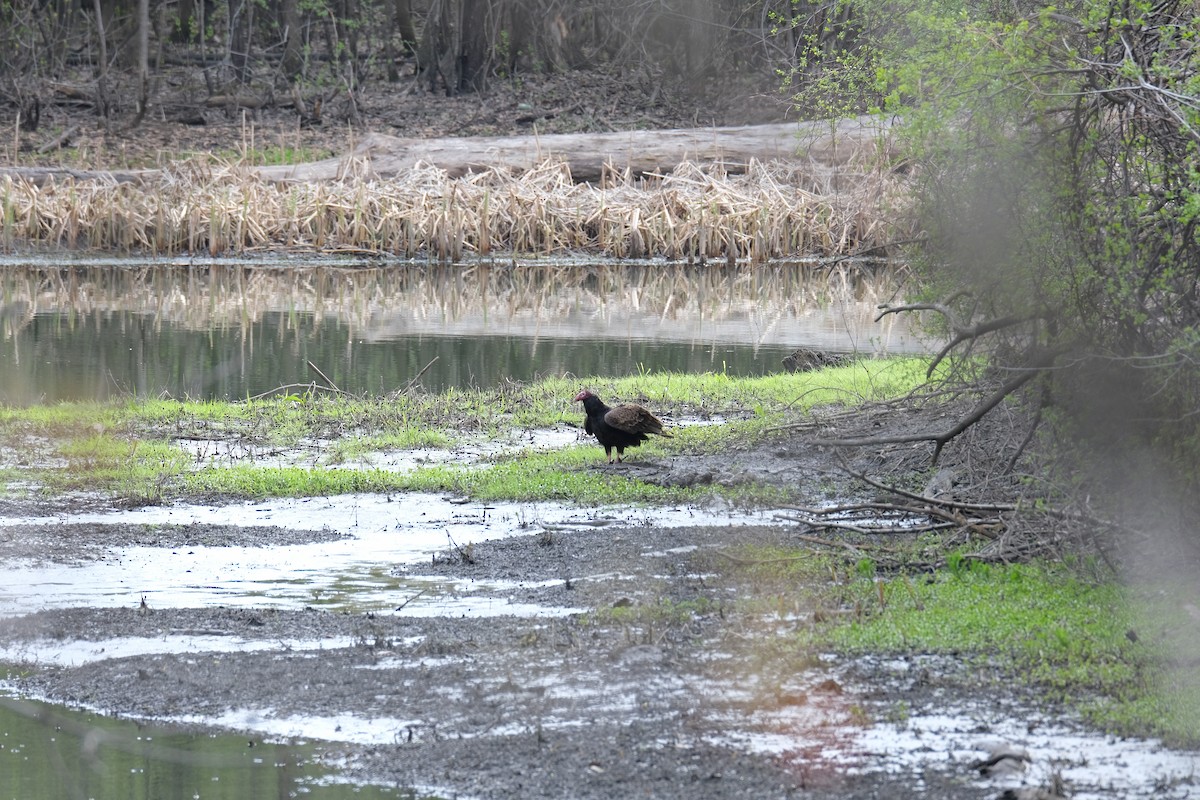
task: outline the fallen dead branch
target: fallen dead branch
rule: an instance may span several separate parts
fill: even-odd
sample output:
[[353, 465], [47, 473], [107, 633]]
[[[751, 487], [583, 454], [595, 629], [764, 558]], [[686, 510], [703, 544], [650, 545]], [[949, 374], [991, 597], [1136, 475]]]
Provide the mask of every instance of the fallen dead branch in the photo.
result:
[[281, 393], [290, 392], [296, 389], [302, 389], [309, 393], [315, 393], [319, 391], [342, 395], [348, 394], [346, 392], [335, 387], [322, 385], [315, 382], [310, 382], [306, 383], [294, 383], [282, 385], [248, 398], [248, 400], [256, 400], [275, 395]]
[[[854, 470], [839, 456], [840, 468], [851, 477], [884, 494], [877, 499], [826, 507], [784, 506], [798, 513], [778, 515], [778, 519], [795, 522], [805, 526], [797, 538], [817, 544], [841, 547], [857, 554], [866, 550], [881, 550], [889, 555], [899, 552], [873, 544], [870, 539], [899, 536], [914, 537], [926, 533], [958, 533], [962, 537], [949, 537], [943, 542], [976, 540], [985, 543], [978, 551], [960, 556], [966, 560], [1006, 563], [1053, 551], [1069, 540], [1088, 542], [1110, 569], [1115, 569], [1102, 534], [1118, 531], [1124, 539], [1134, 538], [1136, 531], [1088, 513], [1050, 506], [1043, 502], [970, 502], [951, 495], [932, 496], [903, 489]], [[907, 559], [895, 561], [894, 566], [935, 568], [945, 566], [945, 558], [938, 557], [928, 564], [913, 559], [911, 552]], [[958, 486], [953, 489], [958, 496], [978, 494], [979, 487]], [[838, 539], [816, 535], [823, 531], [840, 533]], [[1043, 538], [1030, 534], [1037, 529], [1044, 532]], [[865, 542], [852, 537], [865, 537]]]
[[307, 361], [308, 366], [322, 378], [331, 387], [336, 391], [341, 391], [337, 384], [326, 376], [323, 371], [318, 368], [311, 360]]
[[414, 387], [422, 376], [437, 362], [439, 357], [437, 355], [431, 360], [420, 370], [414, 376], [403, 388], [392, 394], [393, 398], [406, 394]]
[[922, 432], [906, 434], [836, 439], [818, 439], [813, 444], [826, 446], [849, 447], [874, 446], [884, 444], [902, 444], [926, 441], [936, 443], [930, 464], [936, 464], [944, 446], [984, 418], [989, 412], [1031, 380], [1039, 376], [1042, 371], [1051, 367], [1056, 357], [1055, 353], [1045, 353], [1032, 363], [1016, 372], [1015, 376], [984, 397], [954, 425], [941, 432]]

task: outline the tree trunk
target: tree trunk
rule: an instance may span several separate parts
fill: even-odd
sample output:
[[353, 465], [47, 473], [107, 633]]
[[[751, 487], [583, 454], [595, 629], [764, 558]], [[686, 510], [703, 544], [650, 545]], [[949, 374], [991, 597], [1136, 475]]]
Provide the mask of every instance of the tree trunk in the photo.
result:
[[[416, 51], [417, 40], [412, 15], [411, 0], [391, 0], [387, 7], [390, 12], [390, 26], [386, 26], [383, 33], [384, 51], [386, 62], [386, 77], [389, 82], [397, 82], [400, 77], [399, 64], [402, 56], [412, 56]], [[396, 43], [397, 35], [399, 39], [399, 50], [397, 50]]]
[[107, 80], [108, 76], [108, 54], [102, 0], [94, 0], [94, 12], [96, 16], [96, 24], [98, 48], [97, 95], [96, 107], [99, 115], [102, 119], [107, 120], [109, 116], [109, 106]]
[[148, 107], [149, 81], [149, 50], [150, 28], [149, 0], [137, 0], [137, 61], [138, 91], [135, 116], [129, 127], [134, 128], [141, 124], [145, 117]]
[[[551, 157], [564, 161], [576, 181], [600, 181], [612, 170], [641, 174], [669, 172], [682, 162], [720, 162], [729, 175], [744, 172], [751, 160], [803, 162], [818, 179], [837, 168], [851, 176], [863, 174], [871, 156], [887, 152], [888, 125], [872, 117], [742, 127], [638, 131], [615, 133], [425, 139], [409, 139], [371, 133], [351, 155], [300, 165], [249, 167], [244, 171], [269, 182], [315, 182], [342, 179], [349, 173], [384, 179], [409, 171], [419, 162], [431, 163], [453, 176], [494, 167], [523, 171]], [[56, 168], [0, 168], [0, 174], [39, 184], [68, 176], [78, 181], [97, 179], [148, 183], [161, 173], [157, 170], [94, 172]]]
[[252, 0], [228, 0], [229, 23], [228, 40], [228, 58], [239, 83], [245, 83], [249, 77], [250, 32]]
[[456, 92], [482, 92], [486, 87], [492, 64], [493, 44], [490, 33], [492, 17], [492, 0], [461, 0], [460, 20], [462, 29]]
[[412, 0], [394, 0], [394, 17], [396, 30], [400, 34], [403, 51], [409, 56], [415, 53], [418, 39], [415, 30], [412, 11]]
[[202, 4], [202, 0], [177, 0], [176, 22], [170, 34], [170, 40], [176, 43], [185, 44], [189, 43], [198, 35], [203, 36], [198, 26], [197, 13], [197, 5]]
[[435, 0], [426, 19], [419, 52], [420, 69], [424, 70], [432, 92], [442, 87], [449, 97], [465, 92], [478, 92], [485, 88], [494, 60], [495, 21], [498, 17], [497, 5], [512, 0]]
[[281, 72], [289, 81], [293, 81], [300, 76], [304, 66], [303, 57], [303, 44], [301, 34], [301, 18], [299, 12], [297, 0], [280, 0], [280, 20], [283, 36], [283, 52], [281, 62]]

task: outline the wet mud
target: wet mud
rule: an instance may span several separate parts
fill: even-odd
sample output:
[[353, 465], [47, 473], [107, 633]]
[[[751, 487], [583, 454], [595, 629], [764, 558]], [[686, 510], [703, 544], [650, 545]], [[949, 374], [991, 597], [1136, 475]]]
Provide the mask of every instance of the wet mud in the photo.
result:
[[[245, 730], [252, 736], [326, 740], [346, 779], [415, 789], [443, 797], [519, 798], [701, 797], [888, 797], [911, 791], [932, 798], [996, 797], [1006, 786], [969, 768], [995, 733], [991, 722], [1033, 712], [1037, 698], [1016, 696], [998, 676], [969, 673], [955, 663], [912, 658], [879, 662], [818, 657], [781, 646], [788, 631], [806, 623], [804, 608], [749, 617], [734, 602], [752, 588], [716, 577], [731, 544], [788, 544], [789, 529], [773, 525], [691, 527], [624, 526], [545, 531], [474, 543], [469, 555], [444, 547], [423, 563], [395, 567], [468, 583], [505, 582], [495, 601], [588, 610], [570, 615], [408, 616], [404, 607], [385, 612], [349, 613], [310, 608], [65, 608], [0, 621], [0, 642], [19, 663], [7, 683], [24, 695], [140, 718]], [[956, 708], [960, 752], [940, 734], [912, 747], [923, 759], [887, 752], [888, 741], [863, 738], [900, 708], [914, 718]], [[113, 649], [57, 664], [48, 654], [81, 641], [100, 641]], [[175, 638], [213, 642], [206, 650], [154, 652], [153, 643]], [[325, 534], [261, 528], [253, 534], [260, 544]], [[113, 546], [150, 535], [103, 526], [92, 532], [113, 531]], [[194, 533], [210, 543], [223, 535], [217, 527]], [[166, 531], [167, 542], [191, 541], [182, 531]], [[121, 656], [118, 641], [146, 645]], [[1012, 785], [1039, 781], [1034, 771]]]
[[[46, 509], [9, 504], [0, 533], [1, 564], [64, 565], [52, 578], [85, 582], [104, 571], [113, 585], [89, 604], [65, 592], [31, 610], [0, 592], [0, 677], [10, 693], [132, 718], [243, 732], [252, 740], [316, 740], [344, 780], [447, 798], [892, 798], [988, 798], [1051, 786], [1059, 776], [1077, 798], [1189, 797], [1196, 791], [1196, 755], [1165, 750], [1151, 742], [1113, 740], [1074, 722], [1072, 716], [1009, 677], [944, 657], [842, 658], [792, 644], [813, 616], [789, 591], [749, 583], [728, 566], [743, 546], [797, 546], [797, 527], [760, 508], [578, 509], [562, 504], [462, 504], [458, 498], [332, 498], [197, 509], [82, 510], [46, 520]], [[742, 479], [801, 487], [814, 501], [860, 493], [821, 448], [795, 442], [665, 462], [643, 457], [612, 468], [653, 482], [690, 485]], [[249, 573], [264, 556], [286, 553], [296, 567], [275, 581], [296, 581], [301, 568], [347, 569], [347, 576], [315, 591], [272, 594], [248, 578], [240, 594], [235, 579], [206, 595], [204, 575], [184, 594], [154, 584], [191, 579], [192, 559], [220, 560]], [[975, 766], [999, 745], [1027, 751], [1012, 775], [985, 774]], [[111, 567], [143, 573], [157, 563], [167, 565], [144, 585]], [[353, 569], [355, 554], [376, 565], [369, 581]], [[877, 454], [863, 452], [856, 466], [867, 470]]]

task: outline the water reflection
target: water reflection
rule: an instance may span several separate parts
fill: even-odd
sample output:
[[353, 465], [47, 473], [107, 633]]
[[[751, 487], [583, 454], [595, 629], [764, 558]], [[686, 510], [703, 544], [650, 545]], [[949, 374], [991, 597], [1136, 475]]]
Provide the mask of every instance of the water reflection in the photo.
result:
[[289, 385], [328, 380], [349, 392], [388, 392], [404, 386], [432, 362], [420, 381], [430, 389], [483, 385], [555, 374], [620, 375], [642, 371], [722, 371], [741, 376], [778, 372], [781, 358], [799, 346], [839, 351], [910, 352], [923, 348], [895, 315], [874, 323], [874, 306], [896, 292], [896, 274], [882, 266], [801, 264], [744, 266], [622, 265], [468, 266], [204, 263], [135, 264], [115, 262], [66, 266], [0, 264], [0, 367], [6, 376], [0, 400], [11, 403], [105, 398], [128, 393], [207, 399], [244, 398]]
[[331, 772], [316, 761], [320, 750], [316, 746], [277, 744], [238, 734], [206, 735], [169, 727], [133, 723], [29, 701], [0, 698], [0, 796], [25, 800], [63, 800], [67, 798], [91, 798], [95, 800], [149, 800], [153, 798], [202, 798], [206, 800], [233, 800], [302, 796], [319, 800], [414, 797], [411, 792], [372, 786], [355, 786], [324, 781]]

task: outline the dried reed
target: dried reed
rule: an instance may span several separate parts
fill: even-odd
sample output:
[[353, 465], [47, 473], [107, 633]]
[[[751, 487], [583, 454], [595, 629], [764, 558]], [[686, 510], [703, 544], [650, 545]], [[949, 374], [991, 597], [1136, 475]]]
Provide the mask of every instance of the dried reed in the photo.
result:
[[235, 165], [191, 162], [168, 169], [155, 184], [68, 181], [40, 186], [6, 177], [0, 181], [0, 244], [8, 248], [32, 245], [162, 255], [183, 253], [225, 255], [267, 249], [378, 253], [443, 261], [503, 251], [519, 254], [597, 253], [620, 258], [663, 256], [691, 261], [746, 259], [757, 261], [799, 255], [847, 255], [870, 249], [878, 251], [907, 232], [896, 230], [892, 208], [900, 196], [900, 178], [882, 171], [836, 172], [752, 163], [744, 174], [728, 175], [718, 166], [682, 165], [670, 173], [639, 178], [613, 172], [599, 185], [573, 183], [566, 165], [549, 161], [519, 175], [493, 169], [453, 179], [437, 168], [423, 164], [399, 178], [384, 181], [364, 176], [365, 167], [357, 164], [340, 180], [328, 183], [269, 184], [248, 176]]

